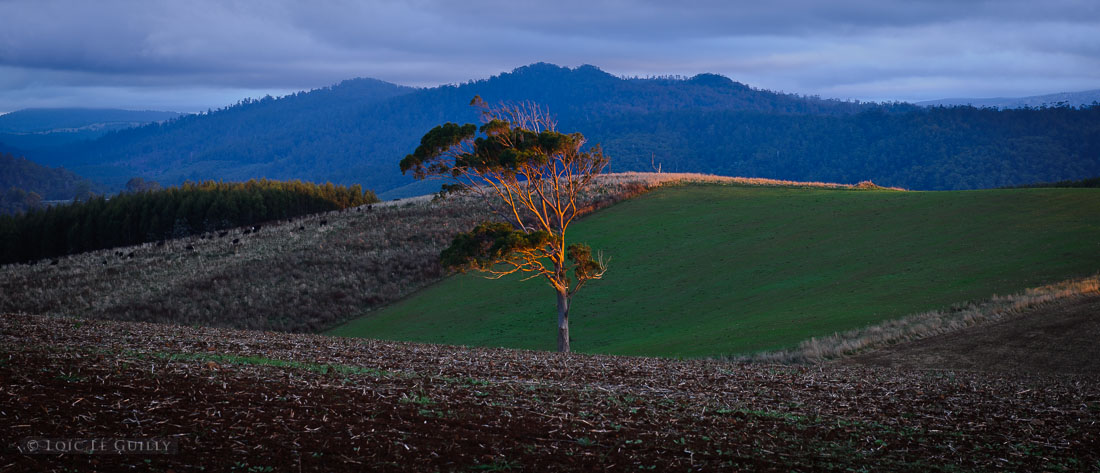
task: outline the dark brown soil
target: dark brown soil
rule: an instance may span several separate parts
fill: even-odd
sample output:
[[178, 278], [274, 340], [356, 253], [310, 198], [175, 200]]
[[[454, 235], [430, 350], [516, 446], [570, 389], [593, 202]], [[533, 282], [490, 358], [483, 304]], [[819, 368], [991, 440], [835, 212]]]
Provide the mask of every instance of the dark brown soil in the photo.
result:
[[[367, 340], [6, 314], [0, 320], [0, 471], [217, 471], [221, 472], [314, 471], [1092, 471], [1100, 467], [1100, 377], [991, 375], [976, 372], [950, 375], [909, 370], [840, 366], [789, 366], [578, 355], [381, 342]], [[26, 438], [171, 438], [178, 441], [178, 453], [164, 455], [23, 454], [16, 447]]]
[[847, 359], [845, 363], [856, 365], [913, 369], [966, 370], [1036, 374], [1077, 374], [1100, 375], [1100, 295], [1067, 300], [1042, 306], [1010, 319], [889, 347]]

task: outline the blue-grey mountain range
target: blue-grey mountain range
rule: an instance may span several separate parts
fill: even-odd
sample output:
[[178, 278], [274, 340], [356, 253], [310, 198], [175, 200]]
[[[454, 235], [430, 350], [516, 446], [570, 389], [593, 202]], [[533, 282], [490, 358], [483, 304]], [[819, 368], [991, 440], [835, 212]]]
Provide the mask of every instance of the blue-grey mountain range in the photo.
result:
[[720, 75], [702, 74], [691, 77], [625, 78], [608, 74], [593, 66], [566, 68], [538, 62], [485, 80], [428, 88], [411, 88], [371, 79], [353, 79], [328, 87], [276, 98], [248, 100], [217, 110], [110, 132], [96, 139], [25, 151], [27, 158], [52, 166], [62, 166], [117, 190], [132, 176], [172, 185], [188, 180], [298, 179], [362, 185], [387, 197], [432, 190], [399, 173], [397, 164], [430, 128], [448, 121], [477, 122], [476, 111], [467, 104], [477, 94], [490, 102], [531, 100], [543, 105], [559, 117], [559, 130], [584, 132], [590, 143], [601, 143], [611, 159], [611, 171], [651, 170], [656, 162], [665, 171], [702, 172], [744, 176], [851, 183], [866, 180], [913, 189], [973, 189], [1100, 176], [1100, 107], [1005, 110], [850, 102], [778, 93], [750, 87]]

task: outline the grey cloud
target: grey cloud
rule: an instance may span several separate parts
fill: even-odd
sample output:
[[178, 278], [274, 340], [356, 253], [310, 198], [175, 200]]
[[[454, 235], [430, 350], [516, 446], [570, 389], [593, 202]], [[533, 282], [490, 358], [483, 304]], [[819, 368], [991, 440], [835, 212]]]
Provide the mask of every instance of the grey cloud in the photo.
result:
[[19, 106], [19, 99], [53, 92], [79, 101], [79, 91], [113, 90], [104, 96], [146, 99], [163, 90], [187, 90], [196, 101], [204, 94], [221, 101], [218, 90], [247, 93], [315, 88], [359, 75], [410, 85], [427, 86], [482, 78], [539, 60], [573, 66], [590, 62], [612, 73], [628, 75], [718, 73], [764, 88], [855, 97], [934, 98], [949, 95], [982, 95], [984, 90], [1011, 88], [1025, 94], [1044, 93], [1091, 82], [1086, 88], [1095, 88], [1100, 74], [1100, 2], [1076, 0], [1037, 2], [1032, 0], [984, 1], [780, 0], [765, 2], [626, 0], [595, 2], [590, 0], [453, 2], [449, 0], [373, 1], [126, 1], [0, 0], [0, 18], [14, 18], [0, 29], [0, 111]]
[[632, 37], [693, 37], [723, 35], [837, 34], [869, 28], [902, 27], [979, 18], [1001, 21], [1029, 21], [1096, 22], [1100, 14], [1095, 2], [1073, 0], [1041, 2], [1030, 0], [991, 1], [927, 0], [920, 1], [848, 0], [841, 1], [785, 0], [731, 2], [726, 0], [672, 2], [661, 0], [594, 2], [587, 0], [568, 0], [553, 2], [520, 2], [497, 0], [479, 8], [470, 8], [466, 2], [443, 2], [432, 7], [441, 8], [455, 18], [496, 27], [532, 29], [551, 34], [608, 35]]

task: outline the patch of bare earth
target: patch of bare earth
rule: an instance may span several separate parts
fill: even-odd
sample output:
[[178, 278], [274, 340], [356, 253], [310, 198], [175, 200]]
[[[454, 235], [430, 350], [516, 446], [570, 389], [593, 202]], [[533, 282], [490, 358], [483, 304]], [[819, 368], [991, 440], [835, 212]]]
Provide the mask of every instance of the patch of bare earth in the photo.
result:
[[1100, 375], [1100, 296], [1069, 298], [1035, 307], [1016, 316], [998, 321], [892, 346], [845, 359], [845, 363], [856, 365], [916, 369], [973, 370], [1015, 373], [1048, 374], [1052, 373]]
[[[1100, 385], [1096, 377], [991, 375], [977, 372], [958, 375], [853, 366], [793, 366], [560, 354], [499, 349], [466, 348], [328, 337], [21, 315], [0, 316], [0, 419], [1, 471], [729, 471], [986, 471], [1095, 470], [1100, 464]], [[166, 437], [178, 440], [179, 453], [166, 455], [26, 455], [15, 448], [26, 437]]]

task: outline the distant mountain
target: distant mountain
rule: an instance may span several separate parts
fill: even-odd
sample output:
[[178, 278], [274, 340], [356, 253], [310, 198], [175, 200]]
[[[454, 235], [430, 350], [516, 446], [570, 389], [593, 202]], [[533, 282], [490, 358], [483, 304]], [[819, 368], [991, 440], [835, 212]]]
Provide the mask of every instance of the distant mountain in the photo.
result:
[[178, 112], [156, 111], [138, 111], [115, 109], [74, 108], [31, 108], [0, 115], [0, 132], [10, 133], [31, 132], [45, 132], [84, 128], [98, 128], [115, 124], [142, 124], [175, 118], [182, 115]]
[[136, 111], [112, 109], [58, 108], [42, 108], [38, 109], [25, 109], [0, 115], [0, 142], [10, 147], [27, 150], [51, 147], [82, 140], [90, 140], [103, 136], [107, 132], [175, 118], [182, 115], [176, 112], [154, 111]]
[[52, 165], [61, 165], [118, 189], [130, 177], [141, 177], [169, 185], [209, 179], [236, 181], [262, 177], [346, 183], [368, 183], [364, 177], [376, 173], [375, 168], [365, 172], [358, 169], [378, 143], [386, 144], [385, 132], [392, 129], [371, 106], [418, 90], [371, 79], [353, 79], [331, 87], [274, 98], [269, 96], [258, 100], [246, 99], [232, 106], [202, 114], [182, 116], [173, 120], [112, 132], [93, 142], [75, 143], [63, 148], [32, 154], [36, 158]]
[[666, 171], [705, 172], [773, 178], [843, 182], [872, 180], [879, 184], [918, 189], [964, 189], [1077, 179], [1100, 175], [1100, 108], [1003, 111], [838, 101], [759, 90], [712, 73], [686, 78], [620, 78], [588, 65], [569, 69], [539, 62], [484, 80], [424, 89], [404, 87], [371, 79], [353, 79], [333, 86], [283, 97], [247, 100], [223, 109], [109, 133], [96, 140], [27, 154], [37, 161], [66, 168], [119, 189], [132, 176], [171, 185], [187, 180], [299, 179], [361, 185], [389, 198], [438, 189], [438, 183], [417, 183], [399, 172], [397, 162], [415, 148], [424, 132], [447, 121], [477, 122], [476, 111], [467, 104], [477, 94], [489, 102], [531, 100], [547, 107], [559, 120], [559, 130], [583, 132], [591, 143], [603, 143], [614, 171], [652, 170], [657, 163]]
[[476, 112], [468, 105], [473, 95], [480, 95], [490, 102], [532, 100], [546, 106], [559, 117], [562, 129], [579, 127], [592, 120], [632, 114], [682, 110], [754, 110], [769, 113], [850, 114], [866, 109], [871, 105], [788, 95], [758, 90], [716, 75], [704, 74], [688, 79], [621, 79], [588, 65], [573, 69], [539, 63], [484, 80], [427, 89], [408, 88], [371, 79], [353, 79], [334, 86], [279, 98], [252, 99], [206, 114], [181, 117], [171, 121], [111, 133], [92, 143], [79, 143], [51, 153], [38, 153], [33, 156], [53, 165], [61, 165], [118, 188], [130, 176], [141, 176], [168, 185], [187, 180], [217, 179], [236, 180], [258, 177], [361, 183], [371, 189], [383, 191], [408, 184], [412, 179], [400, 176], [395, 163], [414, 148], [423, 132], [445, 121], [477, 121]]
[[1100, 89], [1077, 92], [1067, 92], [1016, 98], [951, 98], [919, 102], [915, 104], [922, 106], [939, 106], [968, 105], [976, 107], [1011, 108], [1035, 107], [1068, 105], [1074, 107], [1087, 106], [1096, 103], [1100, 103]]

